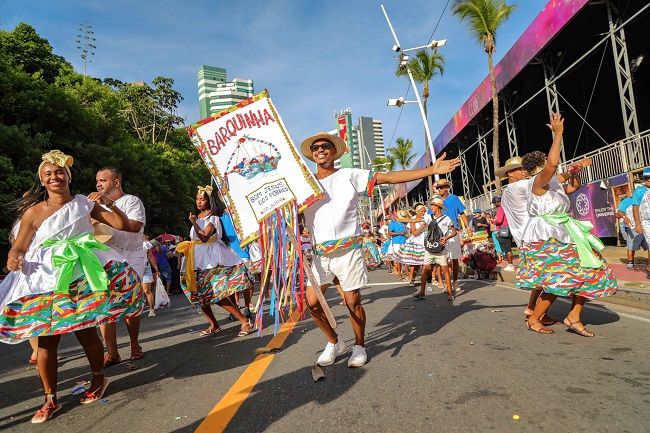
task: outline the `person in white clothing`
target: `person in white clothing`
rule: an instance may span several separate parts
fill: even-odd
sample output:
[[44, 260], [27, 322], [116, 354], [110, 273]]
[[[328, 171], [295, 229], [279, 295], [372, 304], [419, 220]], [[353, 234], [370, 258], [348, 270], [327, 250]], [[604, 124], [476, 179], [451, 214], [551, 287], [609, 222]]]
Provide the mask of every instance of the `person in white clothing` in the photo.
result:
[[440, 267], [446, 279], [446, 285], [449, 301], [453, 301], [455, 298], [453, 294], [449, 268], [448, 263], [448, 252], [444, 246], [448, 241], [456, 236], [457, 232], [450, 218], [441, 211], [446, 210], [444, 203], [441, 197], [435, 196], [430, 200], [429, 204], [433, 214], [428, 218], [427, 235], [434, 230], [434, 223], [439, 228], [441, 236], [437, 242], [443, 247], [440, 251], [434, 252], [427, 250], [427, 246], [430, 250], [432, 245], [427, 245], [427, 239], [424, 240], [425, 247], [424, 258], [419, 292], [412, 296], [417, 300], [425, 300], [425, 287], [428, 279], [431, 274], [432, 266], [436, 265]]
[[[530, 183], [532, 179], [527, 178], [528, 173], [522, 166], [522, 157], [516, 156], [507, 160], [504, 166], [499, 168], [496, 172], [497, 177], [508, 179], [508, 184], [503, 190], [501, 200], [501, 206], [506, 216], [508, 222], [511, 235], [520, 250], [520, 258], [525, 252], [525, 247], [522, 241], [523, 234], [530, 217], [526, 206], [527, 200], [527, 192], [530, 188]], [[542, 292], [542, 289], [531, 289], [529, 301], [524, 311], [524, 315], [526, 320], [530, 317], [534, 309], [538, 299]], [[545, 315], [541, 318], [541, 323], [545, 326], [549, 326], [560, 322]], [[568, 171], [557, 175], [558, 180], [562, 183], [567, 182], [570, 178], [570, 174]], [[582, 168], [592, 165], [592, 161], [589, 157], [578, 163]], [[576, 189], [568, 188], [566, 194], [572, 194]]]
[[197, 215], [190, 213], [188, 218], [191, 223], [190, 240], [178, 244], [176, 250], [186, 256], [186, 271], [181, 279], [181, 287], [189, 301], [205, 315], [209, 323], [209, 328], [200, 332], [199, 336], [207, 336], [222, 331], [211, 308], [211, 304], [217, 304], [233, 316], [242, 325], [238, 337], [243, 337], [253, 332], [253, 325], [240, 311], [235, 302], [234, 293], [252, 289], [252, 281], [248, 278], [243, 261], [231, 247], [219, 215], [224, 213], [217, 205], [212, 193], [212, 186], [199, 186], [196, 197]]
[[363, 238], [358, 219], [358, 194], [371, 194], [376, 183], [399, 183], [450, 172], [460, 164], [460, 159], [446, 160], [444, 153], [433, 166], [422, 169], [382, 173], [359, 169], [336, 169], [333, 162], [345, 153], [346, 145], [341, 138], [325, 133], [319, 133], [301, 142], [301, 152], [308, 159], [316, 163], [317, 169], [315, 175], [326, 196], [304, 210], [304, 218], [311, 234], [315, 252], [312, 266], [319, 288], [307, 286], [306, 299], [308, 308], [314, 321], [327, 337], [328, 343], [324, 351], [319, 357], [317, 363], [322, 366], [332, 365], [345, 348], [345, 344], [330, 325], [318, 300], [315, 290], [325, 292], [337, 277], [345, 295], [344, 300], [349, 311], [351, 322], [355, 335], [355, 343], [348, 363], [349, 367], [362, 367], [367, 361], [364, 338], [366, 321], [359, 290], [368, 281], [362, 253]]
[[[147, 257], [143, 245], [142, 238], [146, 221], [145, 209], [141, 200], [136, 196], [124, 193], [122, 189], [122, 173], [117, 167], [108, 166], [100, 169], [96, 175], [96, 188], [99, 193], [113, 201], [111, 207], [115, 206], [126, 214], [129, 219], [129, 226], [122, 230], [114, 230], [113, 236], [106, 244], [120, 253], [137, 273], [139, 277], [143, 278]], [[121, 362], [117, 346], [116, 322], [100, 326], [100, 328], [108, 352], [104, 359], [104, 369]], [[131, 360], [137, 360], [143, 358], [143, 353], [138, 341], [140, 325], [140, 315], [125, 320], [130, 339]]]

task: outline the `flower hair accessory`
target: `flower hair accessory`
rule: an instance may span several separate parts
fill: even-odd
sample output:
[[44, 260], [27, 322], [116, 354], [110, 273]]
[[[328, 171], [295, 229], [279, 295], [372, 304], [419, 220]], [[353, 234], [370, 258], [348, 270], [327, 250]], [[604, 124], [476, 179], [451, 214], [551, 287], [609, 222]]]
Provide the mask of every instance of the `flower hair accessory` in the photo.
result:
[[42, 167], [45, 163], [50, 163], [56, 166], [65, 168], [70, 181], [71, 179], [71, 172], [69, 167], [73, 165], [74, 160], [72, 156], [67, 155], [62, 152], [58, 150], [53, 150], [43, 155], [42, 156], [42, 161], [38, 168], [38, 173], [40, 178], [40, 171]]
[[213, 189], [213, 187], [208, 185], [204, 187], [200, 186], [197, 187], [199, 193], [203, 194], [204, 193], [208, 195], [209, 197], [212, 193]]

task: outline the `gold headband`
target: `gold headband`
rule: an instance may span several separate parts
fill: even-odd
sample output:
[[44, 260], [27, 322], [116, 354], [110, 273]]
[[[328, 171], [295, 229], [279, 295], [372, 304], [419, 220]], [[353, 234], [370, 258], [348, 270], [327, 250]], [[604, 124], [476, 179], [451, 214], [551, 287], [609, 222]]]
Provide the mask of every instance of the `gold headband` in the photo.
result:
[[198, 188], [198, 192], [204, 194], [202, 193], [206, 193], [209, 197], [212, 193], [213, 189], [213, 187], [208, 185], [208, 186], [203, 187], [201, 186], [196, 187]]
[[53, 150], [43, 155], [42, 156], [42, 161], [38, 169], [38, 174], [40, 179], [40, 171], [45, 163], [50, 163], [54, 165], [59, 167], [63, 167], [66, 171], [68, 175], [70, 182], [71, 180], [71, 172], [69, 167], [72, 166], [74, 161], [72, 156], [67, 155], [58, 150]]

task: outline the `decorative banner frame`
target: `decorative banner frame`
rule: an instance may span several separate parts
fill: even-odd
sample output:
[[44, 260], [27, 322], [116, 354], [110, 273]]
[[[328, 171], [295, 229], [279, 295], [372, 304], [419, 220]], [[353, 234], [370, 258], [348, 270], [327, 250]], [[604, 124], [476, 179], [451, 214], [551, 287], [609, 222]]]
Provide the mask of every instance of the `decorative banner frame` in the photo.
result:
[[260, 223], [279, 209], [295, 201], [299, 212], [325, 195], [298, 152], [266, 90], [233, 106], [186, 128], [191, 139], [214, 178], [231, 216], [242, 247], [259, 238]]

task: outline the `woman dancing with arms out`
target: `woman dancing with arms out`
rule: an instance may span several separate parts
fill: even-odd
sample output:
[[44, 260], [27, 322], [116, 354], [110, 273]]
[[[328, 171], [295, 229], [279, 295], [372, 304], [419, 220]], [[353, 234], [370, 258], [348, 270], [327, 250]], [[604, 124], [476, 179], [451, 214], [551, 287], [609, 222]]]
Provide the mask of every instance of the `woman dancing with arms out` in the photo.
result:
[[564, 321], [565, 325], [578, 334], [587, 337], [594, 337], [593, 333], [587, 330], [581, 322], [580, 315], [586, 300], [616, 294], [617, 282], [611, 269], [599, 253], [604, 246], [598, 238], [589, 232], [593, 227], [590, 223], [575, 220], [568, 215], [570, 203], [567, 193], [572, 193], [580, 187], [579, 172], [582, 166], [576, 165], [569, 168], [569, 183], [563, 186], [555, 174], [559, 164], [564, 121], [558, 113], [551, 115], [549, 127], [555, 135], [547, 158], [542, 152], [531, 152], [522, 158], [522, 165], [533, 177], [527, 192], [527, 205], [530, 218], [522, 237], [522, 243], [526, 247], [521, 260], [517, 283], [520, 287], [544, 290], [527, 322], [528, 329], [540, 333], [550, 334], [554, 332], [542, 324], [541, 319], [557, 296], [573, 296], [571, 309]]
[[188, 300], [202, 311], [209, 323], [209, 328], [201, 333], [202, 337], [221, 331], [210, 304], [217, 304], [235, 317], [241, 324], [240, 337], [248, 335], [254, 330], [252, 324], [240, 311], [234, 302], [234, 293], [252, 289], [252, 283], [248, 277], [242, 260], [233, 249], [228, 246], [223, 227], [218, 213], [223, 213], [217, 206], [212, 194], [212, 186], [203, 187], [199, 186], [196, 198], [196, 204], [199, 215], [189, 214], [189, 219], [192, 224], [190, 240], [177, 245], [175, 250], [186, 255], [185, 275], [181, 278], [181, 286]]
[[[43, 155], [36, 182], [23, 198], [8, 205], [19, 212], [20, 225], [15, 241], [8, 255], [7, 267], [11, 272], [0, 285], [0, 340], [7, 343], [15, 343], [31, 337], [38, 337], [37, 367], [46, 397], [43, 407], [32, 417], [32, 423], [41, 423], [50, 419], [61, 407], [57, 398], [57, 350], [61, 334], [73, 332], [84, 349], [92, 370], [92, 379], [89, 390], [81, 399], [82, 404], [90, 403], [102, 398], [108, 382], [103, 373], [103, 345], [94, 327], [135, 316], [141, 312], [143, 304], [140, 280], [135, 271], [126, 264], [118, 253], [94, 239], [91, 217], [120, 230], [129, 224], [127, 216], [113, 205], [113, 201], [96, 192], [86, 197], [81, 195], [71, 196], [69, 188], [73, 158], [56, 150]], [[111, 211], [99, 205], [105, 204]]]

